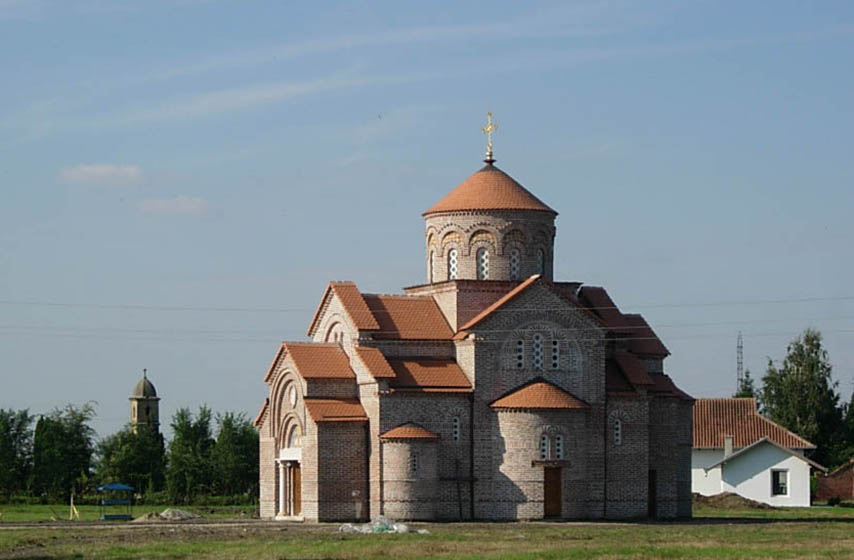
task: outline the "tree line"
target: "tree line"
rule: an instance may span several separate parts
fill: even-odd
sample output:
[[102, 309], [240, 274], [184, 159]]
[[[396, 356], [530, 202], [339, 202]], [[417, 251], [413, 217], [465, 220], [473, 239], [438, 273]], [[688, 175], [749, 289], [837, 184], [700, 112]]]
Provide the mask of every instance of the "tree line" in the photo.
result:
[[769, 357], [761, 388], [756, 386], [748, 369], [734, 397], [756, 397], [760, 412], [770, 419], [815, 444], [817, 448], [810, 458], [823, 465], [832, 468], [846, 462], [854, 456], [854, 393], [846, 404], [842, 399], [838, 389], [838, 381], [833, 380], [832, 369], [827, 352], [823, 346], [821, 333], [813, 329], [807, 329], [788, 345], [786, 356], [778, 365]]
[[90, 424], [95, 416], [94, 407], [89, 403], [81, 406], [68, 405], [37, 417], [24, 410], [0, 409], [0, 500], [7, 502], [12, 499], [39, 500], [46, 502], [66, 502], [72, 494], [79, 496], [91, 495], [99, 485], [114, 482], [130, 484], [144, 499], [178, 504], [209, 500], [213, 496], [230, 501], [255, 501], [258, 493], [258, 434], [244, 413], [227, 412], [215, 415], [203, 405], [195, 415], [187, 408], [180, 408], [171, 419], [173, 435], [167, 446], [162, 435], [155, 428], [144, 425], [127, 425], [119, 431], [98, 441]]

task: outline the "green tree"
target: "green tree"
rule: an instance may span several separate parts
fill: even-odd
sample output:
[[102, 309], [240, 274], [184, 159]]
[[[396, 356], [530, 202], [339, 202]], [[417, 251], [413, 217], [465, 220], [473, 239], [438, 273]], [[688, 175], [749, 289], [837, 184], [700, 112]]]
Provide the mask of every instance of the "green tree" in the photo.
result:
[[33, 440], [33, 470], [32, 489], [37, 495], [45, 495], [48, 499], [66, 501], [73, 491], [80, 492], [91, 476], [91, 470], [95, 433], [89, 424], [94, 417], [94, 408], [90, 402], [79, 408], [70, 404], [63, 409], [56, 409], [48, 415], [40, 417], [37, 423]]
[[8, 500], [12, 494], [26, 490], [32, 464], [32, 455], [33, 431], [31, 427], [34, 419], [27, 410], [0, 409], [0, 498]]
[[754, 381], [750, 373], [750, 369], [747, 369], [737, 391], [733, 396], [736, 398], [758, 398], [758, 393], [755, 387]]
[[818, 447], [812, 458], [822, 464], [834, 464], [833, 456], [842, 423], [842, 411], [839, 405], [839, 396], [836, 390], [837, 383], [832, 380], [832, 370], [819, 330], [808, 329], [788, 345], [787, 354], [779, 368], [769, 359], [767, 371], [763, 379], [763, 386], [761, 394], [762, 412], [772, 420], [810, 441]]
[[258, 468], [259, 444], [258, 433], [243, 413], [228, 412], [224, 414], [217, 414], [218, 433], [216, 443], [212, 451], [212, 458], [215, 474], [214, 490], [217, 494], [231, 496], [248, 493], [250, 496], [254, 495], [258, 482]]
[[166, 480], [168, 492], [171, 500], [176, 503], [190, 503], [197, 494], [210, 492], [213, 475], [211, 452], [215, 443], [211, 430], [211, 410], [205, 406], [201, 406], [196, 417], [186, 408], [181, 408], [174, 415], [171, 423], [173, 437], [169, 445], [168, 464]]
[[135, 429], [129, 426], [105, 438], [98, 445], [98, 460], [97, 471], [99, 480], [103, 483], [122, 482], [133, 486], [137, 492], [159, 491], [164, 488], [166, 468], [165, 448], [162, 435], [153, 427], [142, 425]]

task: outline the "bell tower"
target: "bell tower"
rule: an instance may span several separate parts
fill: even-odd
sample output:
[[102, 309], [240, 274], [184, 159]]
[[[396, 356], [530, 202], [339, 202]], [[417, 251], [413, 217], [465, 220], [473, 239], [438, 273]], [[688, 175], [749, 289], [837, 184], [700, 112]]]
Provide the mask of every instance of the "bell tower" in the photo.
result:
[[139, 425], [148, 426], [159, 432], [159, 402], [160, 398], [157, 395], [155, 387], [147, 377], [147, 370], [143, 368], [143, 377], [138, 382], [134, 388], [132, 394], [129, 398], [131, 411], [130, 418], [130, 423], [133, 430], [136, 431]]

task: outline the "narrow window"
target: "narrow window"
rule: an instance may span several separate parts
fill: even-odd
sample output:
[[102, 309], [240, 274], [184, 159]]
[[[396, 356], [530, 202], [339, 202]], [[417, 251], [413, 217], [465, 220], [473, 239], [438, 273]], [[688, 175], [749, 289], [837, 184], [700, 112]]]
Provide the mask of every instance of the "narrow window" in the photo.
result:
[[476, 254], [477, 264], [477, 280], [484, 280], [488, 279], [489, 273], [489, 254], [488, 250], [484, 248], [478, 249]]
[[540, 440], [540, 460], [547, 460], [549, 457], [549, 452], [550, 444], [549, 439], [547, 435], [543, 434]]
[[520, 339], [516, 341], [515, 356], [515, 364], [517, 369], [524, 369], [524, 341]]
[[541, 334], [535, 334], [533, 338], [532, 352], [533, 358], [533, 368], [537, 370], [543, 370], [543, 340]]
[[453, 280], [457, 279], [458, 271], [458, 254], [457, 249], [450, 249], [448, 253], [448, 279]]
[[614, 446], [620, 446], [622, 442], [622, 423], [620, 419], [616, 419], [614, 422]]
[[431, 250], [429, 254], [428, 267], [428, 282], [432, 283], [434, 281], [433, 274], [433, 266], [435, 255], [435, 251]]
[[551, 369], [555, 370], [560, 368], [560, 355], [559, 340], [552, 340], [551, 342], [552, 346], [551, 351]]
[[772, 476], [772, 495], [776, 496], [779, 495], [784, 496], [788, 495], [788, 478], [786, 470], [772, 470], [771, 474]]
[[452, 441], [460, 441], [460, 418], [454, 416], [452, 426]]
[[564, 459], [564, 450], [563, 439], [562, 435], [557, 435], [555, 438], [555, 456], [558, 460]]
[[520, 267], [520, 251], [517, 249], [512, 249], [510, 253], [509, 261], [510, 273], [510, 280], [518, 280], [521, 278]]
[[419, 455], [417, 452], [413, 452], [410, 456], [410, 475], [415, 476], [419, 469]]
[[538, 249], [536, 254], [536, 258], [537, 274], [543, 275], [545, 272], [545, 253], [543, 249]]

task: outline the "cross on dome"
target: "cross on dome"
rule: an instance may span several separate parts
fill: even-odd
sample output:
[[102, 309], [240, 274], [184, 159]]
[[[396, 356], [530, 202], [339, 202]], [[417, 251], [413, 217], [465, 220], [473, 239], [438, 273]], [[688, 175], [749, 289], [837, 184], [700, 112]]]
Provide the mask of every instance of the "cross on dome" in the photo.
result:
[[487, 124], [482, 128], [482, 132], [487, 135], [487, 146], [485, 163], [491, 164], [495, 161], [493, 157], [493, 148], [492, 133], [498, 130], [498, 124], [492, 121], [492, 112], [487, 112]]

